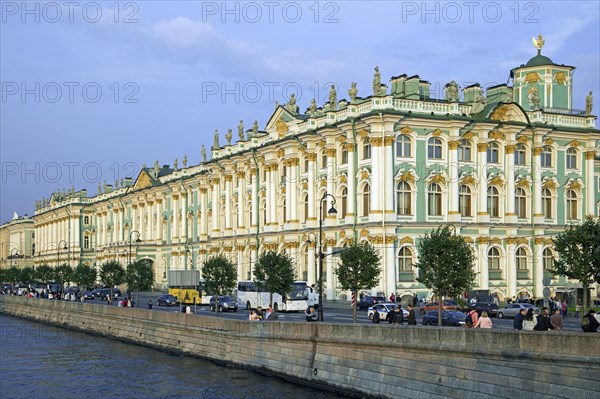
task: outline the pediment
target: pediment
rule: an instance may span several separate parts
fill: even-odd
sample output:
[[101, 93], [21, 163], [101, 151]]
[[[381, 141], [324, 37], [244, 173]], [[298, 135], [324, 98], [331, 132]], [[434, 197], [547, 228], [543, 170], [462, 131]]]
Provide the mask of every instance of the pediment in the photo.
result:
[[136, 190], [144, 189], [153, 186], [153, 178], [151, 177], [146, 169], [143, 169], [138, 176], [133, 186], [133, 189]]
[[529, 123], [528, 118], [524, 111], [518, 104], [514, 103], [504, 104], [506, 103], [499, 103], [491, 107], [487, 115], [487, 119], [502, 121], [511, 121], [516, 122]]
[[298, 120], [295, 115], [290, 112], [282, 106], [278, 106], [275, 111], [269, 119], [266, 126], [265, 130], [270, 133], [274, 131], [277, 132], [278, 137], [283, 137], [290, 130], [290, 126], [296, 124]]

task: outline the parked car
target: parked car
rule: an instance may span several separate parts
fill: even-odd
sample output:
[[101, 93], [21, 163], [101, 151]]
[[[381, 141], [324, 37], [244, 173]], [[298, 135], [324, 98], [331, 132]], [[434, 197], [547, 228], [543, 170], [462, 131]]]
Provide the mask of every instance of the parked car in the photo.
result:
[[[367, 315], [372, 321], [373, 317], [374, 309], [376, 309], [380, 314], [380, 319], [387, 321], [390, 313], [395, 311], [397, 305], [393, 303], [379, 303], [369, 307]], [[406, 309], [402, 309], [403, 315], [406, 320], [409, 313]]]
[[476, 302], [476, 306], [478, 314], [481, 315], [482, 312], [485, 311], [487, 312], [489, 317], [496, 317], [498, 313], [498, 305], [492, 302]]
[[[430, 302], [420, 307], [420, 311], [421, 315], [423, 315], [428, 312], [431, 311], [437, 311], [439, 308], [439, 303], [437, 302]], [[450, 310], [454, 311], [457, 310], [457, 305], [455, 301], [449, 300], [445, 300], [443, 303], [443, 310], [450, 311]]]
[[386, 302], [386, 301], [385, 297], [381, 296], [364, 296], [362, 300], [358, 301], [357, 305], [357, 309], [360, 310], [367, 309], [371, 306], [378, 303], [382, 303]]
[[521, 309], [525, 309], [527, 311], [531, 307], [536, 315], [540, 312], [539, 308], [527, 303], [515, 303], [507, 305], [505, 308], [498, 310], [497, 315], [498, 318], [503, 318], [505, 317], [510, 318], [514, 318], [518, 314]]
[[[230, 296], [219, 296], [218, 300], [219, 308], [219, 312], [230, 311], [238, 312], [238, 306], [237, 302], [233, 300]], [[215, 296], [210, 298], [209, 305], [211, 311], [215, 311], [216, 307], [216, 300]]]
[[174, 295], [168, 294], [164, 294], [159, 296], [156, 300], [157, 307], [158, 306], [174, 306], [179, 305], [179, 303], [178, 299]]
[[95, 299], [95, 295], [94, 295], [93, 291], [85, 291], [83, 295], [86, 300], [93, 300]]
[[[442, 311], [442, 326], [451, 326], [462, 327], [465, 325], [465, 321], [466, 315], [459, 311]], [[438, 326], [438, 311], [430, 311], [425, 314], [423, 318], [422, 324], [425, 326], [429, 325], [434, 326]]]

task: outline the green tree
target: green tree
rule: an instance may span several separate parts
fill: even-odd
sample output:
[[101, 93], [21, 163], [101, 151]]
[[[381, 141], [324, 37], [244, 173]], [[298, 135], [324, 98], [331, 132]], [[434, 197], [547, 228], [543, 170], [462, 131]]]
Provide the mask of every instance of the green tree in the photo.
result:
[[108, 261], [101, 265], [100, 274], [100, 279], [103, 284], [110, 287], [111, 291], [111, 296], [110, 301], [114, 296], [114, 287], [123, 283], [125, 280], [126, 273], [124, 268], [118, 262], [114, 261]]
[[456, 298], [472, 287], [475, 277], [473, 266], [475, 258], [471, 248], [465, 241], [463, 237], [451, 232], [449, 226], [443, 226], [422, 237], [417, 246], [419, 257], [418, 263], [413, 266], [419, 269], [419, 276], [417, 280], [431, 290], [438, 298], [438, 326], [441, 326], [441, 321], [443, 301], [445, 297]]
[[253, 273], [255, 283], [263, 287], [270, 293], [269, 304], [273, 307], [273, 292], [284, 294], [289, 291], [295, 279], [295, 273], [292, 260], [286, 253], [277, 253], [273, 251], [269, 251], [260, 254]]
[[154, 271], [150, 262], [146, 259], [139, 259], [127, 266], [125, 281], [128, 286], [128, 290], [136, 290], [136, 303], [139, 303], [139, 292], [147, 290], [152, 287], [154, 280]]
[[81, 290], [87, 290], [95, 284], [97, 276], [97, 270], [92, 266], [84, 264], [80, 264], [74, 269], [73, 276], [73, 281], [79, 286]]
[[590, 214], [581, 225], [572, 225], [566, 230], [558, 235], [553, 239], [555, 248], [559, 255], [559, 259], [554, 264], [552, 272], [556, 275], [560, 275], [579, 280], [583, 288], [583, 305], [584, 309], [588, 309], [589, 305], [589, 287], [595, 282], [600, 283], [600, 219], [595, 219]]
[[69, 282], [73, 281], [73, 268], [66, 264], [58, 266], [54, 269], [54, 280], [62, 286], [61, 292], [65, 291], [64, 290], [64, 285]]
[[11, 284], [11, 289], [14, 290], [14, 286], [20, 281], [21, 273], [20, 274], [20, 269], [15, 266], [13, 266], [6, 270], [6, 271], [4, 279], [9, 283]]
[[46, 284], [52, 282], [54, 278], [54, 269], [51, 267], [47, 265], [39, 265], [35, 270], [35, 276], [36, 282], [43, 284]]
[[216, 310], [218, 316], [219, 308], [219, 296], [226, 295], [234, 289], [236, 285], [237, 275], [235, 265], [228, 259], [222, 255], [218, 255], [210, 258], [205, 262], [202, 271], [206, 291], [210, 293], [214, 293], [216, 298]]
[[[355, 293], [362, 289], [366, 289], [371, 288], [377, 285], [381, 271], [380, 266], [380, 257], [378, 251], [371, 245], [366, 242], [362, 244], [354, 244], [340, 252], [340, 256], [342, 263], [336, 268], [336, 273], [342, 289], [346, 290], [350, 290]], [[353, 307], [353, 322], [356, 323], [357, 314], [356, 301]]]
[[21, 269], [20, 270], [20, 279], [19, 279], [21, 283], [28, 285], [35, 283], [35, 271], [33, 267], [26, 267]]

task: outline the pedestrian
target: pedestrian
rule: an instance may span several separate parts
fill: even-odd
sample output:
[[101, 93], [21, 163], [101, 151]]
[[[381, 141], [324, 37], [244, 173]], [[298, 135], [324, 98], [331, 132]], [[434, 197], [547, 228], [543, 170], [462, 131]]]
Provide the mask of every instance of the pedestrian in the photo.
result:
[[317, 321], [317, 315], [315, 312], [315, 310], [313, 306], [309, 307], [305, 310], [305, 318], [307, 322], [312, 322]]
[[468, 328], [473, 328], [477, 323], [479, 316], [477, 312], [477, 308], [476, 305], [472, 305], [471, 309], [467, 314], [466, 318], [465, 319], [465, 326]]
[[513, 329], [516, 330], [523, 330], [523, 323], [525, 319], [526, 310], [523, 308], [521, 308], [518, 314], [515, 316], [513, 324]]
[[402, 308], [399, 306], [397, 306], [394, 311], [394, 317], [393, 324], [402, 324], [404, 321], [404, 316]]
[[490, 329], [494, 326], [491, 319], [488, 315], [487, 311], [482, 311], [481, 315], [474, 326], [474, 328], [481, 328]]
[[259, 319], [257, 314], [256, 311], [252, 310], [249, 315], [249, 320], [254, 321], [258, 321]]
[[269, 321], [278, 321], [278, 315], [276, 311], [275, 311], [270, 305], [266, 314], [266, 320]]
[[597, 332], [597, 330], [600, 325], [598, 321], [595, 316], [596, 313], [594, 309], [590, 309], [587, 314], [583, 317], [581, 324], [582, 331], [587, 332]]
[[152, 310], [153, 304], [152, 300], [149, 300], [147, 304], [148, 309], [151, 310]]
[[192, 314], [191, 308], [188, 304], [188, 306], [186, 306], [186, 309], [185, 314], [188, 315]]
[[575, 318], [578, 319], [579, 319], [580, 315], [581, 305], [578, 299], [575, 308]]
[[413, 302], [412, 306], [415, 307], [417, 306], [418, 298], [416, 294], [416, 292], [413, 297]]
[[391, 303], [395, 303], [396, 298], [394, 293], [392, 292], [390, 295], [389, 299]]
[[563, 316], [561, 315], [561, 311], [560, 309], [556, 309], [554, 314], [550, 317], [550, 322], [554, 330], [558, 331], [563, 329]]
[[257, 316], [260, 321], [264, 320], [264, 316], [263, 313], [262, 308], [261, 306], [257, 306], [256, 311]]
[[567, 318], [568, 308], [567, 300], [565, 299], [562, 303], [562, 317], [566, 319]]
[[533, 308], [529, 308], [525, 316], [523, 323], [523, 330], [532, 331], [534, 330], [534, 328], [537, 323], [537, 316], [533, 314], [535, 313], [534, 312]]
[[375, 324], [379, 324], [380, 322], [380, 315], [376, 307], [373, 308], [372, 318], [372, 322]]
[[543, 307], [541, 312], [537, 319], [537, 323], [534, 328], [535, 331], [547, 331], [553, 328], [552, 324], [551, 324], [547, 307]]
[[410, 325], [417, 325], [416, 318], [416, 316], [413, 305], [410, 305], [410, 303], [407, 307], [408, 312], [409, 312], [407, 316], [407, 324]]

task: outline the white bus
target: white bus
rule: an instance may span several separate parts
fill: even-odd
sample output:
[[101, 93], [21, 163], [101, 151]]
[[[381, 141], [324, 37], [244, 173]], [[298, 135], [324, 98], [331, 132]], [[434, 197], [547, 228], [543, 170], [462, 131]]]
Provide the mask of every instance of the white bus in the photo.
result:
[[[276, 311], [304, 311], [307, 307], [308, 300], [307, 291], [307, 283], [303, 281], [297, 281], [293, 283], [289, 292], [283, 294], [277, 293], [273, 293], [273, 309]], [[251, 309], [256, 309], [259, 305], [265, 310], [269, 305], [270, 293], [259, 289], [253, 281], [246, 280], [238, 282], [237, 293], [237, 303], [240, 308]]]

